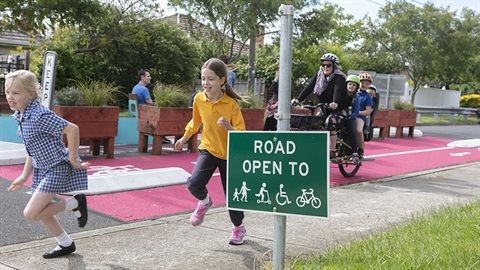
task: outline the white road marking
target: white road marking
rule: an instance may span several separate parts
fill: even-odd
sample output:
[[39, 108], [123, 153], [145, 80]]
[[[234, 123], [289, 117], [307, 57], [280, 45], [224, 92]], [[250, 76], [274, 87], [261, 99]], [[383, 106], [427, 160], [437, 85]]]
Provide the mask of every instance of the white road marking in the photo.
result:
[[400, 152], [389, 153], [376, 155], [364, 156], [368, 158], [381, 157], [392, 156], [417, 153], [427, 152], [438, 151], [443, 150], [452, 149], [455, 147], [444, 147], [440, 148], [436, 148], [417, 150], [401, 152]]
[[450, 153], [451, 156], [462, 156], [472, 154], [469, 152], [464, 152], [460, 153]]

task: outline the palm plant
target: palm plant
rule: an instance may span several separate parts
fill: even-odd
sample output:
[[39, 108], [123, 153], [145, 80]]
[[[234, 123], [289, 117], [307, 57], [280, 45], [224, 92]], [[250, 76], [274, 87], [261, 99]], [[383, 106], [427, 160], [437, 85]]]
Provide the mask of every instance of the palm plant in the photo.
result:
[[188, 91], [180, 86], [157, 83], [153, 89], [153, 94], [156, 107], [188, 107], [188, 103], [190, 98]]

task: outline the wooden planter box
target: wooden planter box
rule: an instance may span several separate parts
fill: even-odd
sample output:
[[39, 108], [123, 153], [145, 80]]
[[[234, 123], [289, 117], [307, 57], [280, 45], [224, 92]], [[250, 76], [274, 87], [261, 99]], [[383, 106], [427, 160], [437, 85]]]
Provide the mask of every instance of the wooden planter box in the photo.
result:
[[[81, 140], [88, 140], [93, 155], [100, 155], [100, 145], [104, 144], [104, 156], [107, 158], [114, 158], [114, 140], [118, 133], [118, 123], [120, 108], [116, 106], [69, 106], [53, 105], [52, 110], [56, 114], [66, 120], [77, 125], [79, 127], [80, 137]], [[65, 137], [64, 140], [67, 143]]]
[[[162, 155], [162, 142], [164, 136], [175, 136], [175, 141], [182, 137], [185, 132], [185, 127], [192, 118], [192, 108], [175, 108], [159, 107], [141, 104], [138, 107], [138, 114], [137, 129], [139, 132], [139, 137], [138, 152], [147, 152], [148, 146], [148, 136], [153, 136], [153, 145], [152, 154], [157, 155]], [[196, 152], [197, 148], [197, 136], [193, 135], [190, 139], [188, 145], [189, 152]]]
[[413, 139], [414, 128], [416, 125], [416, 119], [417, 113], [416, 111], [396, 110], [388, 110], [388, 117], [387, 121], [388, 129], [388, 134], [390, 134], [390, 127], [396, 127], [396, 133], [395, 137], [398, 138], [402, 137], [403, 129], [404, 127], [408, 127], [409, 129], [408, 137], [412, 137]]
[[378, 127], [379, 131], [379, 138], [384, 140], [385, 136], [389, 136], [386, 134], [388, 127], [387, 123], [388, 115], [388, 110], [377, 110], [374, 117], [372, 125], [370, 129], [370, 136], [373, 136], [373, 129]]
[[265, 109], [242, 108], [241, 108], [242, 115], [246, 126], [246, 130], [263, 130]]

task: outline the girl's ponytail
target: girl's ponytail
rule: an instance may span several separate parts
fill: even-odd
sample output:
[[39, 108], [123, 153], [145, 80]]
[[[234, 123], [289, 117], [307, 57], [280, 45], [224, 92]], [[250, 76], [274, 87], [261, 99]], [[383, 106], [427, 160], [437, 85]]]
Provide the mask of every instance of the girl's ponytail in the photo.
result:
[[225, 93], [229, 96], [237, 100], [238, 101], [243, 101], [243, 98], [235, 92], [233, 88], [227, 83], [224, 84], [225, 89]]

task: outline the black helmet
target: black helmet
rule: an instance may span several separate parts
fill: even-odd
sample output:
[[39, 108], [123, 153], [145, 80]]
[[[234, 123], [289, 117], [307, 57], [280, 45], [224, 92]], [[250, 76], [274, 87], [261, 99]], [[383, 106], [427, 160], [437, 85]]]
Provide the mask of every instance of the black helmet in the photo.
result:
[[338, 65], [339, 65], [339, 61], [338, 57], [334, 54], [330, 53], [327, 53], [323, 55], [320, 60], [323, 61], [331, 61]]

